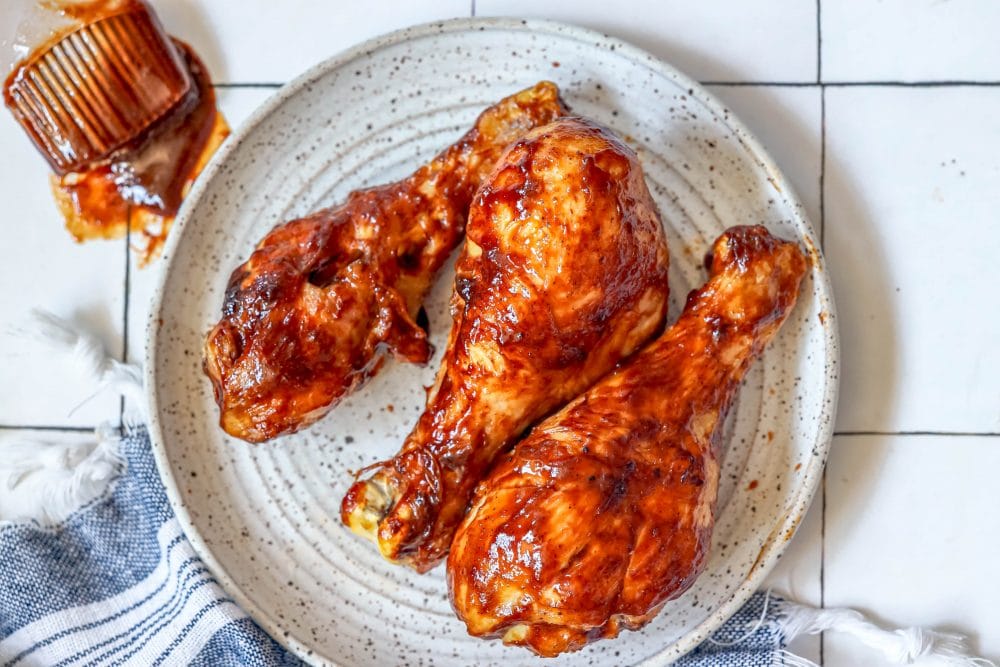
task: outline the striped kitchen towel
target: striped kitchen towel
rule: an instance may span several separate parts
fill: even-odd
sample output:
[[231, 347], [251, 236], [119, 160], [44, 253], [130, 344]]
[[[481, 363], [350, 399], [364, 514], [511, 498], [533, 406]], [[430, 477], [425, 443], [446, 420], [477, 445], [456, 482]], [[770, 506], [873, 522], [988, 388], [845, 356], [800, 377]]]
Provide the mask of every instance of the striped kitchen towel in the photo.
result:
[[185, 537], [169, 505], [152, 456], [148, 437], [142, 428], [120, 440], [125, 471], [106, 493], [52, 528], [34, 523], [8, 523], [0, 528], [0, 664], [7, 665], [290, 665], [299, 663], [246, 616], [220, 588]]

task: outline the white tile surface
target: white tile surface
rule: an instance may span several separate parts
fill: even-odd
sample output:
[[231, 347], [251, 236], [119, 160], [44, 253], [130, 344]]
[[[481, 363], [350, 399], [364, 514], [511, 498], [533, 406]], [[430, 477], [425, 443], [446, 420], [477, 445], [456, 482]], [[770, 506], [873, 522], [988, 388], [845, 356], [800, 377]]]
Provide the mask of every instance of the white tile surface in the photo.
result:
[[995, 224], [1000, 206], [1000, 88], [873, 88], [827, 89], [826, 132], [826, 249], [835, 289], [842, 337], [843, 369], [838, 430], [865, 431], [931, 430], [1000, 432], [1000, 299], [996, 259], [1000, 254], [1000, 225]]
[[91, 384], [72, 370], [66, 357], [51, 354], [48, 348], [36, 341], [13, 335], [12, 330], [23, 325], [30, 308], [43, 308], [84, 326], [102, 337], [110, 352], [120, 355], [125, 264], [125, 240], [77, 244], [67, 232], [49, 191], [48, 165], [5, 110], [0, 113], [0, 201], [4, 201], [0, 219], [0, 385], [0, 425], [28, 425], [93, 426], [105, 420], [118, 421], [119, 401], [117, 396], [98, 396], [70, 414], [94, 390]]
[[596, 0], [580, 0], [571, 3], [543, 2], [536, 0], [476, 0], [476, 16], [494, 16], [498, 15], [552, 19], [582, 25], [620, 37], [657, 55], [696, 79], [720, 81], [815, 81], [817, 74], [817, 43], [815, 3], [798, 0], [780, 0], [764, 3], [732, 2], [686, 2], [679, 0], [642, 0], [618, 7]]
[[[881, 623], [893, 626], [933, 626], [956, 629], [978, 636], [977, 650], [995, 659], [1000, 656], [1000, 608], [996, 603], [1000, 593], [995, 554], [1000, 553], [1000, 515], [992, 509], [996, 506], [996, 471], [1000, 466], [1000, 437], [880, 436], [836, 438], [827, 473], [826, 576], [826, 602], [828, 606], [854, 606], [871, 613]], [[861, 649], [852, 641], [828, 632], [825, 649], [826, 667], [879, 666], [872, 652]]]
[[843, 0], [822, 3], [822, 74], [824, 81], [893, 80], [911, 81], [942, 80], [1000, 80], [1000, 60], [997, 42], [997, 31], [1000, 26], [1000, 4], [992, 0], [879, 0]]
[[711, 85], [707, 88], [727, 105], [762, 143], [790, 181], [803, 204], [815, 229], [819, 231], [819, 181], [821, 150], [821, 94], [818, 87], [759, 87]]
[[363, 2], [329, 2], [321, 0], [285, 0], [278, 2], [235, 0], [153, 0], [153, 4], [168, 31], [193, 45], [206, 62], [215, 82], [286, 82], [317, 63], [371, 37], [412, 25], [441, 19], [470, 16], [471, 0], [435, 0], [431, 2], [395, 2], [391, 0], [367, 0]]

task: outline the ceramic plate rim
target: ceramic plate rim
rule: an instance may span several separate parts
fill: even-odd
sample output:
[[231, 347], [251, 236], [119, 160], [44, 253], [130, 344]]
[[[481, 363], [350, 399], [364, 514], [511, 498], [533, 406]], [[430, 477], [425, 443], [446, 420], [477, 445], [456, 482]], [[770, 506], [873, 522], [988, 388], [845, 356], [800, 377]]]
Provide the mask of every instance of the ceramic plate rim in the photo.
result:
[[[469, 17], [429, 22], [393, 31], [361, 42], [322, 61], [280, 88], [250, 115], [246, 122], [227, 139], [192, 187], [175, 222], [164, 249], [162, 270], [157, 281], [147, 325], [148, 334], [144, 360], [144, 376], [149, 418], [148, 427], [154, 458], [169, 501], [185, 535], [225, 592], [276, 641], [308, 663], [317, 658], [334, 663], [328, 656], [321, 656], [283, 636], [268, 610], [256, 605], [231, 578], [201, 536], [185, 506], [171, 467], [159, 419], [155, 361], [164, 291], [173, 263], [175, 251], [205, 190], [231, 154], [253, 129], [315, 80], [365, 54], [391, 45], [440, 34], [494, 30], [515, 30], [613, 42], [616, 50], [646, 65], [687, 90], [727, 126], [752, 159], [775, 184], [792, 213], [792, 225], [815, 238], [815, 233], [793, 188], [764, 147], [734, 114], [704, 87], [663, 60], [619, 38], [591, 29], [551, 20], [489, 17]], [[792, 508], [774, 528], [746, 578], [734, 589], [730, 598], [674, 643], [661, 647], [658, 656], [672, 649], [679, 658], [713, 633], [753, 595], [791, 541], [781, 536], [793, 535], [815, 496], [832, 440], [839, 386], [839, 338], [836, 312], [829, 275], [819, 248], [813, 253], [817, 264], [813, 273], [819, 292], [828, 304], [824, 340], [829, 358], [825, 373], [825, 393], [814, 446], [819, 455], [811, 457], [795, 494], [787, 494]]]

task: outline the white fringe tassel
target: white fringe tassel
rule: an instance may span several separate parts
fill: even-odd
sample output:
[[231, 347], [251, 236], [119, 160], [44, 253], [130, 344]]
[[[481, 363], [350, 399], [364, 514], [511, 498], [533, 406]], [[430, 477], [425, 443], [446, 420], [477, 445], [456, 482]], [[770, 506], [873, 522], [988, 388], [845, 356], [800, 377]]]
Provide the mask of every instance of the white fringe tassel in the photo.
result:
[[[777, 600], [772, 603], [778, 614], [778, 624], [789, 642], [799, 635], [814, 634], [830, 631], [842, 633], [881, 653], [889, 663], [904, 665], [927, 663], [931, 664], [976, 667], [997, 667], [993, 661], [970, 655], [966, 637], [958, 634], [940, 632], [915, 627], [893, 630], [886, 630], [872, 623], [859, 612], [852, 609], [839, 608], [821, 609], [784, 600]], [[800, 658], [799, 665], [812, 665]]]
[[56, 351], [68, 356], [83, 377], [93, 382], [94, 390], [74, 411], [97, 395], [107, 390], [114, 391], [128, 398], [125, 419], [126, 425], [133, 426], [145, 422], [145, 397], [143, 393], [141, 370], [137, 365], [123, 363], [108, 355], [101, 341], [93, 335], [80, 330], [67, 321], [44, 310], [32, 309], [27, 327], [21, 333], [27, 337], [40, 340]]
[[75, 510], [103, 494], [124, 467], [120, 452], [120, 439], [116, 428], [109, 426], [103, 426], [96, 431], [96, 440], [51, 442], [14, 437], [0, 441], [0, 516], [0, 524], [9, 521], [36, 521], [44, 525], [52, 525], [63, 521]]
[[[69, 440], [43, 441], [15, 437], [0, 440], [0, 521], [36, 520], [44, 524], [60, 523], [75, 510], [102, 494], [121, 471], [122, 461], [119, 451], [120, 438], [115, 427], [103, 425], [96, 430], [96, 438], [73, 442]], [[82, 376], [93, 383], [93, 394], [82, 403], [109, 389], [129, 398], [123, 420], [127, 429], [145, 422], [146, 416], [141, 373], [138, 366], [117, 361], [107, 354], [101, 341], [94, 336], [81, 331], [65, 320], [45, 311], [32, 310], [27, 324], [18, 334], [45, 343], [55, 351], [67, 355]]]

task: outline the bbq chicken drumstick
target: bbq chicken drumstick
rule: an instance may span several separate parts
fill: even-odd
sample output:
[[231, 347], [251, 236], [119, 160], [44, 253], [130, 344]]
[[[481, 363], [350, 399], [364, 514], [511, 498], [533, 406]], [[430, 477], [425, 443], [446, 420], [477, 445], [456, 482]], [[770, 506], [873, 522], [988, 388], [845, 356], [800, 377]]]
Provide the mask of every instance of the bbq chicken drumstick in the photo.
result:
[[321, 418], [340, 399], [373, 375], [379, 367], [384, 349], [401, 360], [424, 363], [431, 355], [426, 335], [414, 320], [434, 277], [462, 237], [472, 196], [506, 147], [530, 129], [545, 124], [565, 113], [555, 84], [544, 82], [503, 100], [482, 113], [469, 133], [402, 182], [352, 192], [344, 204], [277, 226], [260, 243], [249, 259], [231, 274], [220, 320], [208, 335], [203, 349], [204, 369], [211, 380], [221, 413], [220, 424], [229, 434], [254, 443], [295, 431]]
[[773, 238], [763, 227], [730, 228], [714, 245], [709, 282], [689, 295], [682, 317], [664, 335], [532, 431], [482, 482], [451, 546], [447, 572], [452, 604], [472, 635], [502, 638], [505, 643], [525, 646], [545, 657], [579, 649], [592, 640], [616, 636], [621, 628], [636, 629], [654, 617], [663, 603], [684, 593], [705, 565], [713, 527], [719, 472], [717, 449], [728, 405], [752, 361], [772, 339], [794, 305], [807, 263], [797, 245]]
[[448, 348], [425, 410], [397, 456], [375, 466], [369, 477], [354, 484], [342, 503], [342, 518], [353, 530], [375, 541], [384, 557], [426, 572], [444, 557], [474, 489], [496, 459], [530, 424], [573, 398], [661, 329], [666, 312], [668, 255], [662, 227], [635, 154], [603, 128], [580, 118], [563, 118], [529, 133], [509, 149], [473, 200], [463, 253], [459, 259], [452, 305], [454, 317]]

